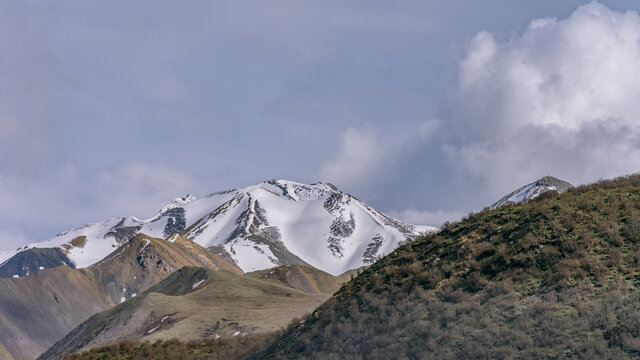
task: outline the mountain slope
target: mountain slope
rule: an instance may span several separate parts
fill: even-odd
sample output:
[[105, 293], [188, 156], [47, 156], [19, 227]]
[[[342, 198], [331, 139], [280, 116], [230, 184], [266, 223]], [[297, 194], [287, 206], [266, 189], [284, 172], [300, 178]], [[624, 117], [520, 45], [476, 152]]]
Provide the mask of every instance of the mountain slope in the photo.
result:
[[341, 283], [336, 277], [315, 269], [299, 266], [287, 266], [241, 275], [224, 272], [216, 272], [202, 268], [185, 267], [145, 292], [126, 302], [94, 316], [76, 328], [42, 355], [39, 359], [55, 359], [81, 349], [117, 342], [124, 339], [140, 341], [179, 338], [183, 340], [241, 336], [276, 330], [284, 326], [295, 317], [300, 316], [311, 311], [328, 298], [339, 288]]
[[60, 248], [30, 248], [21, 251], [1, 264], [0, 269], [0, 278], [8, 278], [26, 276], [48, 268], [53, 268], [61, 265], [66, 266], [71, 268], [75, 268], [74, 264]]
[[464, 358], [637, 358], [640, 354], [640, 280], [640, 176], [636, 175], [571, 190], [562, 195], [547, 193], [527, 203], [480, 212], [437, 233], [407, 244], [374, 264], [345, 286], [302, 323], [288, 331], [266, 352], [254, 355], [256, 359], [313, 359], [346, 358], [387, 359], [392, 353], [395, 358], [457, 359]]
[[48, 269], [20, 278], [0, 279], [0, 349], [4, 348], [9, 355], [4, 355], [2, 359], [33, 359], [90, 316], [133, 297], [162, 280], [184, 266], [202, 266], [241, 273], [240, 269], [226, 262], [205, 249], [186, 239], [177, 239], [173, 242], [153, 238], [140, 234], [98, 263], [84, 269], [71, 269], [65, 266]]
[[526, 185], [516, 190], [502, 198], [490, 206], [489, 209], [494, 209], [509, 204], [514, 204], [527, 201], [549, 191], [555, 191], [559, 193], [563, 193], [574, 186], [569, 183], [551, 176], [546, 176], [532, 183]]
[[143, 233], [152, 237], [165, 238], [176, 233], [206, 248], [210, 248], [225, 259], [230, 259], [246, 272], [290, 264], [309, 265], [335, 275], [369, 264], [393, 250], [398, 244], [416, 236], [420, 230], [387, 216], [329, 184], [307, 185], [284, 180], [272, 180], [257, 185], [215, 193], [199, 199], [189, 195], [175, 200], [149, 219], [141, 220], [134, 217], [121, 217], [83, 226], [61, 234], [45, 242], [33, 244], [14, 251], [0, 253], [0, 274], [21, 276], [38, 271], [40, 267], [47, 268], [49, 264], [28, 263], [15, 256], [35, 248], [57, 249], [77, 268], [91, 266], [124, 244], [136, 234]]
[[65, 332], [74, 327], [89, 315], [113, 305], [109, 298], [101, 294], [91, 276], [84, 271], [74, 270], [64, 266], [61, 266], [19, 279], [0, 279], [0, 343], [7, 353], [1, 358], [6, 359], [32, 359], [61, 337]]

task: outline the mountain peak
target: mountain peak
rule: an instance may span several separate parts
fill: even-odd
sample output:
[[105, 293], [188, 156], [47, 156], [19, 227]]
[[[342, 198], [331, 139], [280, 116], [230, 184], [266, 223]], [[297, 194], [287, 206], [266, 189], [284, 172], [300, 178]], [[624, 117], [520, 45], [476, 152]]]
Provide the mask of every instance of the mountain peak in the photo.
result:
[[243, 191], [251, 191], [257, 188], [268, 191], [277, 195], [294, 201], [307, 200], [313, 200], [328, 194], [341, 193], [336, 187], [330, 184], [318, 183], [310, 184], [305, 184], [289, 180], [281, 179], [272, 179], [255, 186], [251, 186], [238, 190]]
[[[153, 217], [146, 220], [122, 217], [88, 225], [61, 234], [47, 241], [29, 247], [60, 248], [77, 269], [94, 264], [138, 234], [143, 233], [153, 237], [174, 240], [171, 236], [176, 233], [205, 248], [215, 249], [216, 254], [232, 262], [245, 271], [250, 271], [291, 264], [310, 265], [327, 272], [337, 274], [372, 263], [376, 259], [389, 253], [400, 243], [419, 235], [418, 229], [388, 216], [330, 184], [324, 183], [305, 184], [283, 179], [275, 179], [248, 186], [211, 194], [199, 199], [191, 195], [177, 198], [163, 208]], [[12, 252], [0, 253], [0, 262], [16, 255], [21, 249]], [[74, 240], [82, 236], [86, 241], [75, 245]]]
[[493, 209], [509, 204], [513, 204], [527, 201], [549, 191], [555, 191], [562, 193], [573, 187], [573, 185], [565, 181], [552, 176], [547, 175], [539, 179], [516, 190], [502, 198], [489, 207]]
[[190, 194], [188, 194], [183, 197], [179, 197], [175, 199], [169, 204], [162, 208], [158, 213], [159, 214], [163, 214], [168, 211], [175, 208], [180, 207], [192, 201], [197, 199], [196, 197]]
[[536, 181], [536, 183], [540, 186], [556, 187], [558, 192], [563, 192], [573, 187], [573, 185], [565, 181], [552, 176], [547, 175]]

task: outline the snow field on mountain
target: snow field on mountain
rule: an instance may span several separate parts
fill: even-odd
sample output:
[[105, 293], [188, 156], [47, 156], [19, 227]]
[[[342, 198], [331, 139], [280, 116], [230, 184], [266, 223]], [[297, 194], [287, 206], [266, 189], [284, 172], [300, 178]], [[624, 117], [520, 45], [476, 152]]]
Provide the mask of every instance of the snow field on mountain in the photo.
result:
[[[206, 248], [213, 246], [223, 246], [237, 265], [245, 271], [260, 270], [287, 263], [296, 257], [317, 268], [336, 275], [368, 264], [373, 258], [386, 255], [411, 235], [412, 228], [389, 218], [351, 196], [342, 193], [330, 184], [318, 184], [308, 185], [282, 180], [274, 180], [260, 184], [212, 194], [199, 199], [190, 195], [175, 200], [150, 219], [141, 220], [134, 217], [110, 219], [104, 222], [87, 225], [61, 234], [45, 242], [30, 244], [28, 248], [61, 247], [77, 268], [90, 266], [104, 258], [121, 245], [113, 234], [119, 233], [121, 242], [134, 233], [143, 233], [154, 238], [165, 238], [170, 231], [186, 231], [185, 237]], [[7, 260], [21, 250], [0, 253], [0, 262]], [[79, 236], [87, 236], [83, 244], [70, 243]], [[181, 227], [174, 229], [173, 225], [179, 222]]]

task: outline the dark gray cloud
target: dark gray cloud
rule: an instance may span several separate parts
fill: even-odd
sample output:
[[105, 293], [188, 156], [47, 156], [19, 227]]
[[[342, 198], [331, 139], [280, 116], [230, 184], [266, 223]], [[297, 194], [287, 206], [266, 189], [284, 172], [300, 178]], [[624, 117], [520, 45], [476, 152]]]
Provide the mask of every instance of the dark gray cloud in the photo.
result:
[[[81, 223], [122, 215], [150, 216], [163, 204], [189, 191], [198, 195], [279, 177], [306, 182], [331, 181], [379, 208], [415, 222], [440, 221], [481, 207], [521, 183], [548, 172], [578, 182], [629, 171], [635, 165], [636, 149], [633, 96], [635, 70], [626, 77], [567, 61], [589, 55], [592, 48], [564, 49], [557, 35], [572, 38], [570, 28], [589, 21], [573, 14], [582, 1], [517, 2], [506, 0], [439, 2], [409, 1], [251, 1], [247, 2], [79, 1], [48, 3], [4, 1], [0, 5], [0, 167], [0, 249], [42, 239]], [[529, 51], [541, 53], [529, 60], [555, 96], [526, 102], [528, 88], [501, 74]], [[579, 79], [573, 88], [565, 86], [567, 79], [579, 76], [578, 68], [597, 75], [605, 87], [585, 96], [596, 108], [570, 112], [553, 99], [566, 99], [589, 79]], [[606, 13], [600, 26], [609, 40], [634, 32], [632, 17], [615, 12], [616, 24], [607, 24]], [[528, 27], [532, 18], [558, 17], [546, 38]], [[610, 87], [620, 81], [629, 96], [623, 106], [606, 99]], [[552, 121], [554, 116], [522, 117], [538, 108], [554, 110], [575, 125]], [[473, 58], [492, 43], [496, 48], [493, 57], [473, 68]], [[639, 7], [634, 1], [605, 1], [609, 8], [620, 11]], [[633, 62], [636, 56], [613, 42], [618, 58]], [[629, 163], [606, 161], [614, 156], [630, 158]], [[578, 66], [573, 74], [560, 71], [565, 66]], [[614, 61], [608, 64], [625, 70], [628, 64]], [[486, 69], [499, 71], [478, 78]], [[599, 116], [583, 119], [588, 110]], [[594, 162], [586, 170], [578, 162]], [[545, 159], [525, 166], [527, 159]], [[478, 82], [467, 86], [457, 81]]]
[[10, 2], [0, 3], [0, 21], [2, 30], [0, 33], [0, 121], [0, 174], [15, 176], [22, 176], [45, 166], [47, 161], [58, 154], [61, 150], [57, 134], [68, 123], [64, 117], [61, 105], [68, 89], [68, 80], [61, 71], [52, 53], [50, 32], [51, 24], [41, 9], [32, 7], [22, 2]]

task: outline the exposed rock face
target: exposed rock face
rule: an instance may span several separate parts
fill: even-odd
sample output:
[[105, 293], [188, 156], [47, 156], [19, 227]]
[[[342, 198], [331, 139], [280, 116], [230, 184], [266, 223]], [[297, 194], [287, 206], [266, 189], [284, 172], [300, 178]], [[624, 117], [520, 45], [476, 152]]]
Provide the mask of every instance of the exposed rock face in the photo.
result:
[[504, 205], [523, 202], [529, 200], [549, 191], [556, 191], [561, 194], [574, 186], [567, 182], [551, 176], [546, 176], [532, 183], [526, 185], [518, 189], [497, 201], [497, 202], [490, 206], [490, 209], [494, 209]]
[[184, 208], [176, 207], [165, 212], [164, 215], [167, 219], [167, 222], [163, 231], [163, 236], [167, 237], [175, 233], [182, 233], [186, 227], [185, 212]]
[[380, 258], [376, 255], [384, 239], [381, 234], [378, 234], [372, 238], [363, 255], [366, 263], [370, 264], [374, 262]]
[[140, 231], [140, 226], [127, 226], [121, 225], [124, 223], [124, 219], [121, 224], [116, 226], [111, 230], [107, 232], [104, 236], [104, 238], [114, 237], [117, 243], [117, 244], [121, 245], [126, 243], [136, 235]]

